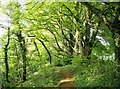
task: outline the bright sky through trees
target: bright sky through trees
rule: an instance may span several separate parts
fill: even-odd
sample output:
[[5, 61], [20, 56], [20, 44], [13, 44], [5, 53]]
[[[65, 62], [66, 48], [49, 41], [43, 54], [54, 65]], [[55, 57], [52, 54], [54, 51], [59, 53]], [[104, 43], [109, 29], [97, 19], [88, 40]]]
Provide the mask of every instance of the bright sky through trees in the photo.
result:
[[[10, 87], [60, 87], [64, 82], [61, 82], [64, 78], [74, 80], [73, 88], [74, 87], [113, 87], [120, 86], [120, 79], [119, 75], [120, 71], [119, 67], [120, 63], [120, 55], [119, 57], [120, 49], [120, 35], [119, 31], [120, 21], [119, 16], [120, 18], [120, 3], [113, 3], [99, 2], [89, 3], [90, 0], [83, 0], [87, 3], [79, 2], [73, 2], [74, 0], [0, 0], [0, 60], [0, 66], [2, 85], [0, 80], [0, 86], [5, 87], [3, 88]], [[72, 85], [71, 83], [68, 85]]]

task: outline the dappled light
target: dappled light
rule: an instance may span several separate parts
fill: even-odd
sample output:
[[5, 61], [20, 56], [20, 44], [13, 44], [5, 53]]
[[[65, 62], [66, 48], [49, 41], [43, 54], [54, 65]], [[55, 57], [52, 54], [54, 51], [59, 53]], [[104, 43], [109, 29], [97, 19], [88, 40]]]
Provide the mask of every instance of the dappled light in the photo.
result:
[[0, 88], [6, 89], [7, 88], [40, 88], [58, 88], [62, 89], [89, 88], [89, 87], [98, 89], [103, 88], [109, 88], [118, 89], [120, 86], [120, 2], [79, 2], [75, 1], [69, 2], [48, 2], [37, 0], [1, 0], [0, 3], [0, 72]]

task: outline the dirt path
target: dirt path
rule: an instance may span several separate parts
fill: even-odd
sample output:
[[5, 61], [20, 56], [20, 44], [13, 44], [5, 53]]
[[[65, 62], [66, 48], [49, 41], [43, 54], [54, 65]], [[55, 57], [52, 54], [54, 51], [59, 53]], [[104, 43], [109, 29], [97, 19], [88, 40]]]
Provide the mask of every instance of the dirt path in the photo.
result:
[[61, 72], [61, 73], [63, 77], [61, 81], [60, 79], [60, 85], [59, 83], [60, 89], [73, 89], [74, 85], [73, 84], [74, 79], [73, 76], [73, 72], [69, 70], [68, 70]]

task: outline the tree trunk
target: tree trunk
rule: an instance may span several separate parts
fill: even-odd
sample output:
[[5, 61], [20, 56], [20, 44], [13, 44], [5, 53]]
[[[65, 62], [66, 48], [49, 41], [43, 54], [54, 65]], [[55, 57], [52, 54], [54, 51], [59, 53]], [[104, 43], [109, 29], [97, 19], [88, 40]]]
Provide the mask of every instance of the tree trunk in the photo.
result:
[[120, 75], [120, 47], [115, 46], [115, 59], [116, 59], [118, 63], [117, 67], [118, 65], [118, 72]]
[[118, 78], [118, 87], [120, 87], [120, 30], [119, 32], [120, 28], [120, 21], [118, 20], [117, 19], [114, 23], [113, 27], [114, 29], [113, 37], [114, 41], [115, 49], [115, 59], [117, 62], [117, 74], [119, 75]]
[[90, 59], [92, 57], [90, 57], [92, 50], [92, 48], [88, 45], [84, 45], [84, 47], [82, 49], [82, 57], [85, 58]]
[[73, 55], [73, 51], [75, 39], [74, 40], [73, 32], [74, 31], [70, 30], [69, 37], [70, 37], [69, 46], [69, 50], [71, 57]]
[[20, 30], [17, 35], [18, 36], [18, 40], [20, 44], [22, 56], [23, 64], [23, 81], [26, 81], [27, 80], [26, 75], [26, 45], [25, 47], [26, 43], [25, 45], [25, 38], [22, 36], [22, 32]]
[[8, 58], [8, 48], [10, 41], [10, 27], [8, 27], [8, 39], [7, 44], [6, 44], [4, 49], [5, 57], [5, 61], [6, 73], [6, 81], [9, 82], [10, 82], [8, 76], [9, 78], [9, 71]]
[[114, 52], [115, 50], [115, 59], [117, 62], [117, 68], [116, 72], [119, 76], [118, 77], [118, 84], [117, 82], [119, 88], [120, 86], [120, 34], [118, 35], [114, 35], [114, 40], [115, 48]]
[[120, 87], [120, 7], [116, 9], [116, 16], [114, 21], [112, 25], [112, 29], [115, 30], [111, 33], [113, 33], [113, 37], [115, 46], [115, 60], [116, 60], [118, 64], [117, 65], [117, 72], [119, 76], [118, 83], [118, 87]]
[[[81, 3], [90, 9], [88, 10], [90, 10], [94, 13], [100, 17], [100, 19], [102, 19], [105, 24], [109, 29], [112, 33], [113, 35], [113, 37], [112, 37], [114, 41], [114, 43], [115, 47], [114, 45], [115, 51], [114, 49], [115, 55], [115, 60], [116, 60], [118, 64], [117, 63], [118, 69], [117, 67], [117, 72], [120, 76], [120, 7], [118, 7], [120, 3], [111, 3], [115, 5], [115, 8], [114, 6], [113, 11], [115, 11], [115, 18], [114, 16], [115, 20], [113, 21], [111, 21], [107, 19], [104, 13], [105, 12], [103, 12], [99, 9], [96, 8], [89, 3], [85, 3], [87, 2], [83, 3]], [[120, 77], [119, 75], [118, 83], [118, 87], [120, 87]]]
[[28, 80], [26, 78], [26, 50], [25, 43], [25, 39], [23, 37], [23, 44], [22, 49], [22, 53], [23, 65], [23, 81], [24, 81]]
[[5, 57], [5, 61], [6, 73], [6, 81], [9, 82], [8, 75], [9, 71], [8, 58], [8, 53], [7, 44], [4, 49]]

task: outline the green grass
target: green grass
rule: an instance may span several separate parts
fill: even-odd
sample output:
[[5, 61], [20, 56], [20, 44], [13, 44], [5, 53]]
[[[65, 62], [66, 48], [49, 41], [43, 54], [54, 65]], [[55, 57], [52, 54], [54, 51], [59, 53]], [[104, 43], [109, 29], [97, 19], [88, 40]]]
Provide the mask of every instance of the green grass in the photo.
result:
[[61, 78], [61, 74], [59, 72], [55, 72], [54, 73], [53, 68], [49, 67], [45, 67], [47, 68], [42, 69], [39, 71], [32, 74], [31, 73], [31, 77], [30, 75], [28, 81], [25, 82], [19, 85], [19, 87], [29, 87], [27, 86], [32, 87], [57, 87]]
[[83, 65], [84, 64], [79, 63], [79, 64], [66, 65], [61, 67], [57, 67], [57, 68], [61, 70], [59, 72], [55, 72], [52, 70], [56, 67], [54, 65], [54, 67], [47, 66], [49, 67], [42, 68], [38, 71], [32, 74], [28, 77], [28, 81], [25, 82], [19, 85], [19, 87], [29, 87], [27, 86], [32, 87], [57, 87], [59, 86], [59, 82], [62, 78], [61, 72], [64, 71], [69, 71], [69, 70], [74, 72], [74, 75], [73, 76], [75, 79], [74, 83], [75, 87], [115, 87], [119, 84], [117, 83], [118, 81], [118, 76], [115, 71], [116, 69], [116, 63], [113, 63], [115, 62], [108, 60], [110, 61], [103, 60], [105, 61], [101, 60], [97, 61], [92, 60], [94, 61], [91, 61], [91, 64], [87, 64], [87, 63]]
[[81, 64], [74, 75], [75, 79], [75, 82], [74, 83], [76, 87], [99, 87], [97, 86], [104, 87], [115, 87], [117, 86], [118, 78], [117, 80], [117, 75], [115, 71], [116, 69], [115, 63], [111, 61], [104, 61], [104, 63], [100, 61], [99, 61], [92, 63], [89, 65], [84, 66], [84, 68]]
[[76, 65], [64, 65], [66, 66], [62, 66], [60, 69], [61, 73], [63, 71], [67, 71], [72, 70], [70, 71], [75, 71], [77, 67]]

